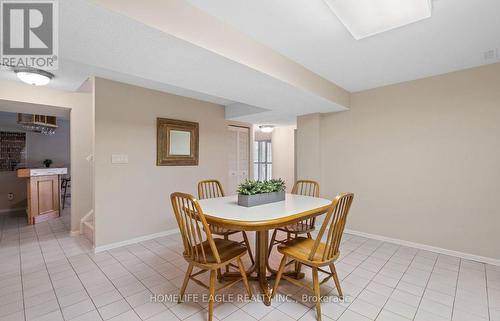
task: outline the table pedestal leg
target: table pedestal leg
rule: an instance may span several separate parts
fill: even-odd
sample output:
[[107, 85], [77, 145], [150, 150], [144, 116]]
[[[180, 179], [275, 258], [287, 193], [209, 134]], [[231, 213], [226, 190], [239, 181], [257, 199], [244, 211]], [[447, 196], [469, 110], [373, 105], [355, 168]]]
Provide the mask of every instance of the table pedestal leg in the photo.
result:
[[[268, 232], [266, 229], [265, 231], [256, 231], [255, 250], [255, 263], [247, 271], [248, 279], [258, 281], [261, 289], [261, 293], [263, 297], [263, 301], [265, 305], [270, 305], [271, 303], [272, 288], [269, 283], [269, 279], [275, 279], [277, 272], [270, 267], [268, 259], [269, 255], [268, 251], [269, 247]], [[226, 272], [221, 275], [221, 280], [232, 280], [236, 278], [240, 278], [241, 276], [239, 272]], [[285, 272], [286, 275], [294, 278], [299, 279], [304, 277], [304, 273], [300, 273], [297, 270], [293, 271]]]
[[271, 303], [271, 288], [268, 282], [267, 276], [268, 244], [268, 230], [264, 231], [260, 231], [256, 232], [256, 260], [257, 274], [263, 297], [264, 304], [269, 306]]

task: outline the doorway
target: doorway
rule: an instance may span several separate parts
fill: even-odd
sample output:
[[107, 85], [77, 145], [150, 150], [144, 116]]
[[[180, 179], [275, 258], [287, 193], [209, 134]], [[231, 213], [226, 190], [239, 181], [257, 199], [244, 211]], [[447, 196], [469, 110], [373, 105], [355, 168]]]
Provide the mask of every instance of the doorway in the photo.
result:
[[228, 184], [226, 194], [231, 195], [235, 194], [239, 184], [240, 184], [249, 178], [249, 161], [250, 133], [250, 129], [247, 127], [229, 125], [228, 128], [228, 144], [229, 148], [228, 155]]
[[[44, 115], [28, 113], [24, 110], [0, 108], [0, 213], [2, 221], [12, 224], [17, 224], [21, 227], [25, 225], [41, 222], [57, 217], [69, 231], [71, 223], [71, 209], [70, 150], [70, 115], [69, 110], [44, 110]], [[36, 175], [32, 173], [33, 169], [37, 171]], [[42, 175], [41, 171], [47, 171]]]

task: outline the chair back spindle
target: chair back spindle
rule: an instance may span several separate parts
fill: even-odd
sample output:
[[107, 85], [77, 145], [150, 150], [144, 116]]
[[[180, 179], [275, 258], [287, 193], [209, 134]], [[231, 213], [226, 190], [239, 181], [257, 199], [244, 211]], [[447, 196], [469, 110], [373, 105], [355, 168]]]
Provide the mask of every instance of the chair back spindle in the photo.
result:
[[320, 193], [319, 192], [319, 185], [320, 184], [315, 181], [309, 180], [298, 180], [295, 184], [292, 190], [292, 194], [315, 197], [319, 197]]
[[344, 230], [349, 210], [353, 200], [354, 194], [350, 193], [344, 193], [337, 196], [332, 203], [327, 213], [324, 221], [320, 229], [314, 245], [309, 256], [309, 260], [313, 260], [320, 247], [321, 242], [326, 232], [326, 241], [322, 249], [323, 253], [321, 253], [321, 260], [324, 261], [332, 259], [338, 253], [341, 240]]
[[225, 197], [224, 192], [221, 183], [217, 180], [212, 179], [208, 180], [204, 180], [199, 182], [198, 185], [198, 198], [200, 199], [204, 199], [220, 197]]
[[221, 262], [219, 254], [214, 242], [203, 212], [197, 200], [191, 194], [180, 193], [176, 192], [176, 193], [171, 194], [171, 201], [174, 212], [182, 237], [184, 248], [184, 255], [197, 262], [202, 263], [208, 263], [207, 257], [210, 253], [206, 253], [207, 248], [204, 247], [204, 242], [208, 242], [212, 254], [215, 258], [218, 264]]
[[[215, 198], [220, 197], [225, 197], [224, 192], [221, 184], [218, 180], [212, 179], [204, 180], [198, 183], [198, 197], [200, 200], [203, 199]], [[212, 233], [219, 234], [223, 233], [228, 230], [214, 225], [210, 225], [210, 229]]]
[[[309, 180], [297, 180], [292, 190], [292, 194], [307, 196], [315, 197], [319, 197], [320, 193], [319, 187], [319, 183], [315, 181]], [[303, 225], [304, 228], [310, 230], [314, 229], [315, 223], [316, 218], [314, 217], [295, 223], [298, 225]]]

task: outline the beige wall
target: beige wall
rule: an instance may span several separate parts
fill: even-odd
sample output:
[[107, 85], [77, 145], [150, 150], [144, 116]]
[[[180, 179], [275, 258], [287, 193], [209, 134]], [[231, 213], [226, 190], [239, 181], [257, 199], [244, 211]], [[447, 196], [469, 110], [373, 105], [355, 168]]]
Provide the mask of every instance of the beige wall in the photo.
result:
[[284, 126], [275, 128], [272, 133], [272, 170], [273, 178], [282, 178], [286, 183], [288, 192], [290, 192], [293, 187], [295, 180], [295, 126]]
[[[307, 176], [320, 158], [321, 166], [320, 180], [323, 196], [332, 197], [340, 192], [351, 191], [356, 194], [348, 224], [350, 229], [492, 258], [500, 259], [500, 166], [500, 64], [486, 66], [352, 94], [350, 111], [322, 115], [318, 128], [311, 126], [311, 120], [307, 117], [299, 119], [298, 128], [300, 138], [298, 169], [299, 177]], [[320, 128], [320, 152], [313, 153], [312, 139]]]
[[15, 109], [26, 111], [39, 109], [44, 111], [56, 108], [70, 110], [70, 120], [71, 124], [70, 133], [70, 139], [71, 145], [70, 149], [72, 186], [71, 223], [71, 229], [76, 232], [79, 228], [79, 223], [81, 218], [93, 209], [92, 198], [93, 183], [92, 178], [93, 174], [92, 170], [93, 138], [93, 97], [91, 93], [71, 92], [66, 92], [43, 87], [37, 87], [13, 81], [0, 81], [0, 106], [15, 106]]
[[304, 115], [297, 118], [296, 150], [297, 172], [297, 179], [310, 179], [318, 181], [320, 180], [321, 174], [320, 170], [321, 158], [320, 160], [321, 145], [320, 140], [321, 116], [318, 112], [314, 114]]
[[[197, 181], [208, 178], [218, 178], [224, 185], [228, 176], [226, 154], [227, 123], [224, 118], [224, 110], [222, 106], [102, 79], [96, 79], [95, 88], [95, 133], [96, 137], [95, 154], [95, 166], [96, 246], [103, 246], [177, 228], [170, 204], [170, 194], [176, 190], [196, 194]], [[199, 166], [156, 166], [156, 117], [161, 117], [200, 122], [200, 131]], [[128, 154], [129, 164], [111, 164], [111, 154]]]
[[[0, 215], [3, 213], [8, 213], [13, 211], [24, 210], [26, 207], [26, 183], [23, 179], [18, 178], [16, 172], [12, 172], [0, 172]], [[13, 193], [14, 197], [12, 200], [8, 200], [8, 193]]]

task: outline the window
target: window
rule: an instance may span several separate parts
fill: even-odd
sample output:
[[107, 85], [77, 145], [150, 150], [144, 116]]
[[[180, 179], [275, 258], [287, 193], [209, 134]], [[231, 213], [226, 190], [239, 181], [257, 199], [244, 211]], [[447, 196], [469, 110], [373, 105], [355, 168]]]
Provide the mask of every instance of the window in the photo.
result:
[[267, 180], [272, 178], [272, 146], [270, 140], [263, 141], [254, 141], [254, 180]]

